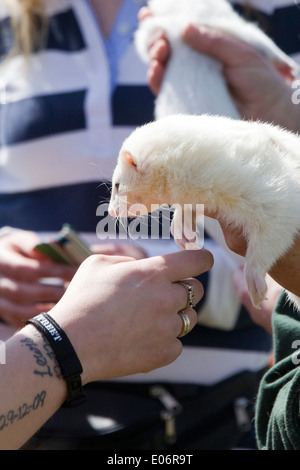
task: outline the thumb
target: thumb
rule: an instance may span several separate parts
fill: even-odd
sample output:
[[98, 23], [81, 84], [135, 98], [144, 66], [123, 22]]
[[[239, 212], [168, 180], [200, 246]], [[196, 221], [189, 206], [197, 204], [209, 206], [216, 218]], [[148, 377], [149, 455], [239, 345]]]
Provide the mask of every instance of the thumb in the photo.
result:
[[228, 66], [236, 66], [240, 64], [240, 58], [243, 58], [245, 53], [250, 50], [252, 51], [252, 47], [248, 44], [231, 36], [211, 27], [200, 25], [189, 24], [183, 31], [182, 38], [187, 44], [200, 53], [208, 55], [223, 63]]

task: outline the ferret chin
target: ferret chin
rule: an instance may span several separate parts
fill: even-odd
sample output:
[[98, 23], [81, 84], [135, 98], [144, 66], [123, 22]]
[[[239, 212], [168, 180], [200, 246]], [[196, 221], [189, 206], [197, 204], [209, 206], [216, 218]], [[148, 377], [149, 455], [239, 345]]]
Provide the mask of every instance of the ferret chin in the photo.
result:
[[[137, 129], [124, 141], [113, 177], [113, 187], [109, 211], [114, 215], [131, 210], [128, 204], [144, 204], [148, 209], [152, 203], [188, 205], [204, 204], [207, 210], [218, 214], [223, 221], [242, 228], [248, 243], [244, 267], [246, 279], [253, 304], [257, 307], [266, 295], [265, 275], [282, 255], [292, 247], [295, 237], [300, 229], [300, 138], [289, 132], [273, 125], [205, 115], [201, 116], [173, 115], [148, 124]], [[180, 238], [180, 247], [186, 247], [190, 241], [184, 233]], [[290, 298], [300, 309], [300, 299], [291, 294]], [[178, 216], [179, 211], [175, 210], [173, 227], [180, 222]]]

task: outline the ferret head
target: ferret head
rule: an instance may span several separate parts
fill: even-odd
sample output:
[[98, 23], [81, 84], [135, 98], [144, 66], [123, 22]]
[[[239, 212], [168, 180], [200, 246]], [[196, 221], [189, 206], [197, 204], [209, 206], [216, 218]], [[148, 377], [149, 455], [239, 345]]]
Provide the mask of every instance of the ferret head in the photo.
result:
[[166, 143], [166, 137], [161, 129], [156, 128], [158, 123], [154, 122], [138, 128], [125, 140], [120, 151], [118, 161], [112, 179], [112, 192], [109, 207], [109, 212], [111, 216], [126, 217], [134, 217], [151, 212], [161, 205], [169, 203], [168, 198], [168, 180], [166, 168], [166, 160], [168, 157], [168, 149]]

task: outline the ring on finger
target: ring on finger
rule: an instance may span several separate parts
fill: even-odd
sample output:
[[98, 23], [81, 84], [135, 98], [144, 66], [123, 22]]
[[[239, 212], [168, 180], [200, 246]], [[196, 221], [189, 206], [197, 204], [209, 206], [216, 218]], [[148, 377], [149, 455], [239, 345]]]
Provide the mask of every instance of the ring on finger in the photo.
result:
[[178, 283], [182, 285], [186, 290], [188, 295], [187, 305], [186, 305], [185, 309], [189, 308], [193, 308], [196, 306], [195, 297], [195, 296], [192, 284], [187, 281], [179, 281]]
[[182, 329], [180, 333], [177, 337], [178, 338], [180, 338], [184, 336], [189, 332], [191, 328], [191, 324], [190, 320], [188, 316], [185, 312], [184, 310], [180, 311], [178, 313], [182, 320]]

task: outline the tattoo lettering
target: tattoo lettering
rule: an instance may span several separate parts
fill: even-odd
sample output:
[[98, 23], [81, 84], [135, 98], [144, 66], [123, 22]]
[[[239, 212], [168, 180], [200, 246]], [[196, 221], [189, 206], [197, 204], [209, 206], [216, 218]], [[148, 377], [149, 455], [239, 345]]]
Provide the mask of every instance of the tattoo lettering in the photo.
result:
[[43, 390], [34, 397], [32, 403], [24, 403], [20, 405], [17, 409], [13, 409], [9, 410], [6, 414], [0, 414], [0, 432], [6, 427], [12, 425], [16, 422], [22, 420], [23, 418], [39, 408], [43, 407], [47, 391]]
[[[27, 347], [32, 353], [35, 360], [37, 366], [34, 370], [34, 374], [42, 376], [48, 376], [52, 377], [54, 375], [59, 378], [61, 375], [60, 369], [55, 358], [55, 356], [49, 344], [46, 341], [43, 345], [44, 353], [36, 344], [33, 339], [28, 338], [24, 338], [26, 339], [21, 340], [21, 345]], [[53, 363], [49, 363], [49, 359]]]

